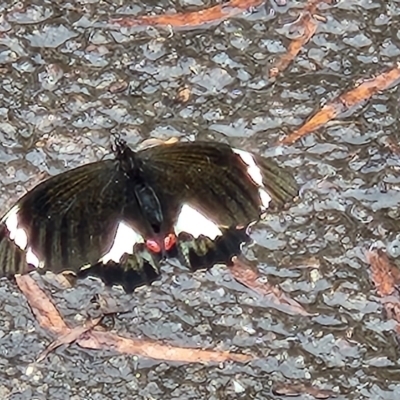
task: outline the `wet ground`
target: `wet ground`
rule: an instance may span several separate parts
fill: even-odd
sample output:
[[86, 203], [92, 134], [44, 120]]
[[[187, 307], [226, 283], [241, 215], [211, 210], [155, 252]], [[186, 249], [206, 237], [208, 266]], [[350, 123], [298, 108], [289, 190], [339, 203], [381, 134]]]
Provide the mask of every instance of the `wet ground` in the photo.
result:
[[[315, 35], [283, 73], [274, 81], [267, 77], [270, 67], [299, 33], [293, 23], [307, 2], [289, 0], [282, 7], [272, 0], [228, 20], [194, 29], [179, 29], [155, 27], [119, 28], [106, 23], [107, 19], [125, 14], [140, 15], [209, 8], [214, 2], [191, 0], [133, 3], [129, 1], [4, 1], [0, 2], [0, 201], [2, 213], [23, 193], [45, 177], [100, 158], [109, 152], [110, 132], [121, 132], [132, 145], [147, 137], [166, 138], [177, 136], [222, 141], [269, 156], [276, 156], [281, 164], [293, 167], [302, 191], [301, 201], [286, 212], [268, 219], [253, 231], [257, 244], [246, 249], [246, 257], [257, 260], [262, 275], [304, 306], [313, 316], [289, 315], [235, 281], [224, 266], [192, 274], [176, 266], [166, 265], [161, 280], [128, 296], [113, 288], [113, 296], [132, 311], [116, 318], [114, 329], [126, 336], [148, 338], [180, 346], [229, 350], [253, 355], [259, 359], [246, 364], [228, 362], [217, 365], [169, 363], [102, 351], [87, 350], [74, 345], [59, 348], [39, 364], [32, 364], [53, 337], [39, 326], [15, 284], [5, 280], [0, 283], [0, 399], [286, 399], [271, 390], [278, 385], [302, 384], [310, 387], [333, 390], [338, 399], [398, 399], [400, 395], [399, 347], [392, 331], [394, 323], [387, 319], [370, 279], [364, 251], [374, 242], [396, 257], [400, 252], [400, 238], [396, 221], [399, 217], [399, 158], [387, 144], [398, 142], [400, 89], [395, 85], [312, 134], [280, 151], [274, 144], [329, 101], [369, 78], [395, 66], [400, 56], [400, 0], [351, 0], [321, 6], [317, 13], [322, 17]], [[66, 291], [45, 278], [37, 278], [71, 325], [83, 323], [94, 294], [108, 291], [97, 281], [86, 280]], [[299, 399], [312, 398], [303, 392]]]

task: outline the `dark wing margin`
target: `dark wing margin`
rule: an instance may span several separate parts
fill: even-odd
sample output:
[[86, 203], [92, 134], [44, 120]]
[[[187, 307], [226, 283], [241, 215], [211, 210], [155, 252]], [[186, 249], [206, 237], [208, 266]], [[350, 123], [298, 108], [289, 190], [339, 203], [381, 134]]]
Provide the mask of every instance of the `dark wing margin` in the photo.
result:
[[117, 285], [121, 285], [128, 294], [135, 289], [145, 284], [150, 284], [160, 277], [160, 272], [159, 263], [161, 259], [160, 254], [151, 252], [143, 243], [134, 245], [133, 254], [125, 254], [118, 264], [110, 260], [107, 264], [97, 263], [87, 268], [82, 269], [77, 273], [77, 278], [84, 278], [88, 276], [95, 276], [100, 278], [107, 286]]
[[185, 265], [193, 271], [201, 269], [208, 269], [217, 264], [232, 265], [232, 257], [241, 255], [242, 246], [250, 241], [245, 228], [241, 229], [227, 229], [222, 231], [222, 235], [213, 240], [205, 236], [201, 235], [195, 239], [191, 234], [184, 233], [180, 233], [177, 239], [176, 247], [171, 255], [179, 259], [183, 265]]
[[16, 274], [21, 274], [29, 272], [29, 268], [26, 262], [26, 252], [20, 249], [13, 241], [9, 239], [9, 233], [5, 225], [1, 223], [0, 228], [0, 277], [4, 276], [8, 277], [12, 277]]
[[291, 204], [298, 195], [299, 188], [292, 174], [286, 169], [280, 166], [273, 160], [254, 155], [257, 164], [262, 174], [263, 182], [265, 189], [272, 198], [272, 206], [277, 209], [281, 209], [287, 205]]

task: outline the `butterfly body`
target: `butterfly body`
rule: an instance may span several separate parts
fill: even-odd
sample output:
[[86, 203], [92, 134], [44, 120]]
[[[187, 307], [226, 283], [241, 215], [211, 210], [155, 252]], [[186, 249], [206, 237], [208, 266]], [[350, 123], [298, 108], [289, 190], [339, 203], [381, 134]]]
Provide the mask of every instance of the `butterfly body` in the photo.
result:
[[125, 144], [118, 144], [114, 160], [105, 160], [85, 165], [50, 178], [37, 186], [20, 199], [0, 221], [0, 276], [9, 276], [35, 269], [58, 273], [68, 271], [79, 277], [92, 274], [100, 276], [107, 284], [120, 283], [130, 290], [144, 282], [151, 282], [160, 274], [159, 263], [162, 258], [176, 256], [193, 269], [210, 266], [217, 262], [229, 262], [232, 256], [239, 254], [241, 244], [248, 239], [244, 229], [271, 206], [280, 208], [297, 194], [297, 188], [292, 176], [271, 161], [223, 144], [204, 142], [183, 142], [157, 146], [135, 152]]

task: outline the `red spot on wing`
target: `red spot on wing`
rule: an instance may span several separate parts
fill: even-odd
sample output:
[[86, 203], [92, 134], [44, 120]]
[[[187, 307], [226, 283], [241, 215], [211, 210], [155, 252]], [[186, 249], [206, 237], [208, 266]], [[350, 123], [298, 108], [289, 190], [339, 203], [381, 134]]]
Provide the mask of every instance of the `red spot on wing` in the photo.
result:
[[165, 237], [164, 242], [164, 247], [166, 251], [169, 251], [176, 243], [176, 235], [172, 233], [169, 234], [169, 235]]
[[146, 244], [147, 248], [155, 253], [160, 253], [161, 251], [161, 249], [159, 245], [155, 240], [150, 240], [150, 239], [146, 241]]
[[164, 237], [166, 238], [160, 240], [156, 240], [150, 239], [146, 240], [146, 247], [151, 251], [155, 253], [159, 253], [163, 251], [161, 250], [167, 251], [171, 250], [176, 243], [177, 239], [175, 234], [171, 233]]

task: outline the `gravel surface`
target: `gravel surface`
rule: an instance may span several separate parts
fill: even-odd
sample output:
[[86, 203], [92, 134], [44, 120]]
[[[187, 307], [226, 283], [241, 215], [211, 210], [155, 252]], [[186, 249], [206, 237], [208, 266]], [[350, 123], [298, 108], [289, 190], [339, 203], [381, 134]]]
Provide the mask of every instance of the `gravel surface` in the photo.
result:
[[[90, 308], [90, 301], [96, 293], [108, 292], [131, 311], [115, 318], [114, 329], [122, 335], [152, 339], [180, 346], [227, 350], [254, 355], [260, 359], [244, 364], [229, 362], [218, 365], [169, 363], [102, 351], [85, 350], [75, 345], [60, 347], [38, 364], [33, 363], [53, 337], [38, 325], [15, 284], [3, 279], [0, 284], [0, 399], [20, 400], [193, 399], [288, 399], [286, 395], [273, 394], [275, 385], [302, 385], [334, 391], [339, 399], [359, 399], [396, 400], [400, 398], [399, 352], [392, 321], [387, 320], [370, 279], [364, 251], [374, 242], [380, 242], [395, 258], [400, 252], [398, 226], [400, 195], [399, 158], [386, 144], [399, 141], [399, 86], [393, 86], [295, 144], [279, 150], [273, 143], [299, 126], [326, 103], [369, 78], [395, 66], [400, 56], [400, 0], [351, 0], [320, 6], [316, 14], [327, 20], [319, 22], [317, 31], [284, 73], [271, 81], [267, 72], [298, 34], [295, 23], [306, 1], [268, 1], [233, 18], [194, 29], [154, 27], [119, 28], [107, 21], [124, 14], [145, 15], [199, 10], [217, 4], [204, 0], [189, 0], [148, 2], [80, 0], [58, 1], [54, 0], [0, 1], [0, 203], [3, 211], [43, 178], [108, 155], [110, 147], [110, 132], [120, 132], [133, 145], [148, 137], [165, 139], [173, 136], [222, 141], [278, 159], [281, 164], [293, 167], [303, 192], [300, 203], [278, 216], [272, 216], [253, 230], [256, 243], [245, 250], [248, 259], [257, 259], [261, 274], [304, 306], [313, 316], [288, 315], [263, 298], [233, 280], [228, 270], [220, 265], [209, 271], [192, 274], [175, 265], [165, 264], [162, 280], [128, 295], [87, 278], [72, 289], [62, 289], [49, 277], [37, 277], [71, 326], [82, 324]], [[304, 392], [296, 398], [311, 399]]]

